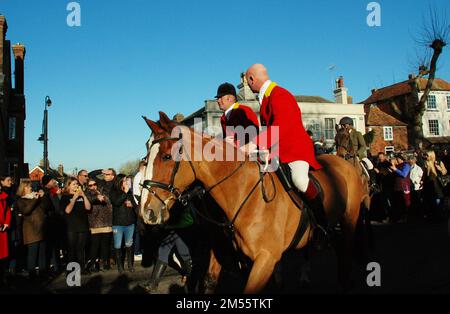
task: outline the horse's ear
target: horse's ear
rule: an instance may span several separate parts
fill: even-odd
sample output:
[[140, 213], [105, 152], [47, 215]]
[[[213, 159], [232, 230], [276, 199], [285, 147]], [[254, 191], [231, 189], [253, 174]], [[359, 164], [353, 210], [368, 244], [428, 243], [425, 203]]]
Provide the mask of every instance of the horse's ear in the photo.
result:
[[154, 133], [160, 133], [162, 130], [160, 126], [156, 123], [149, 119], [144, 116], [142, 116], [143, 118], [146, 122], [149, 127], [152, 131]]
[[339, 125], [337, 124], [335, 124], [335, 129], [337, 133], [339, 130]]
[[169, 131], [175, 127], [176, 125], [164, 112], [160, 111], [159, 113], [160, 117], [160, 123], [163, 129]]

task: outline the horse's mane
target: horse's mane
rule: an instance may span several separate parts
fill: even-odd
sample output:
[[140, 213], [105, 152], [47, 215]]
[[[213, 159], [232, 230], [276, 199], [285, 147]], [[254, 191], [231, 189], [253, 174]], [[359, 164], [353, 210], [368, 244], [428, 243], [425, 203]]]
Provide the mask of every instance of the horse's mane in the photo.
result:
[[[228, 152], [232, 152], [234, 157], [235, 156], [242, 154], [240, 150], [233, 145], [225, 141], [222, 137], [218, 136], [212, 136], [208, 134], [202, 133], [197, 132], [194, 128], [183, 125], [177, 125], [180, 129], [184, 136], [188, 134], [184, 134], [187, 132], [193, 137], [194, 141], [197, 139], [201, 139], [202, 145], [202, 149], [208, 144], [213, 145], [216, 150], [219, 150], [215, 153], [222, 154]], [[247, 156], [245, 156], [245, 160], [249, 160]], [[196, 148], [194, 144], [194, 149]]]

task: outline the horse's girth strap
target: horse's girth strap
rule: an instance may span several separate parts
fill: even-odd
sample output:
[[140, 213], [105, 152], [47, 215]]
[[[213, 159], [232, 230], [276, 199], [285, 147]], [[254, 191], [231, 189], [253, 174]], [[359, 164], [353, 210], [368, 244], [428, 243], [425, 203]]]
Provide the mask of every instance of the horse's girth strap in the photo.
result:
[[[310, 225], [311, 219], [308, 208], [304, 207], [301, 213], [299, 224], [292, 240], [290, 244], [287, 249], [288, 250], [295, 248], [301, 240], [307, 229]], [[297, 195], [292, 191], [287, 192], [290, 194], [292, 193], [291, 198], [294, 199], [298, 199]]]

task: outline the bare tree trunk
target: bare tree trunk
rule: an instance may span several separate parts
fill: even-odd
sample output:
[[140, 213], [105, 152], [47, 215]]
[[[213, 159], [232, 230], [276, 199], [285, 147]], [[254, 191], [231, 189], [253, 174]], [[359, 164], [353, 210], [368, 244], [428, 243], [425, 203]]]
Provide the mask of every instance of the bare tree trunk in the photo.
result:
[[[413, 113], [412, 122], [413, 139], [415, 140], [414, 145], [416, 149], [422, 149], [424, 136], [423, 131], [423, 116], [426, 108], [425, 104], [432, 87], [435, 76], [437, 60], [442, 52], [444, 46], [446, 45], [444, 41], [436, 38], [430, 46], [433, 50], [433, 55], [431, 59], [430, 66], [430, 70], [422, 70], [419, 74], [414, 80], [413, 87], [414, 85], [413, 97], [417, 99], [413, 102], [417, 104]], [[419, 101], [420, 83], [420, 78], [428, 74], [428, 78], [426, 86], [423, 93]]]

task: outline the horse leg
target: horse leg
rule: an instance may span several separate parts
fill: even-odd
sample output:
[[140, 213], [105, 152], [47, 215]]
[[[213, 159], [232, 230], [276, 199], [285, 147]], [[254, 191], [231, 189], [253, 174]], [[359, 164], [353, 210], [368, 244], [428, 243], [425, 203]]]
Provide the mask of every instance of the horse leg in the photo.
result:
[[351, 289], [353, 284], [351, 281], [351, 274], [353, 258], [356, 226], [358, 221], [360, 205], [355, 205], [357, 209], [353, 214], [347, 213], [342, 221], [341, 225], [342, 229], [342, 238], [339, 244], [337, 249], [338, 267], [338, 282], [343, 290], [345, 292]]
[[217, 285], [219, 277], [222, 267], [221, 265], [217, 260], [214, 254], [213, 250], [211, 250], [210, 253], [210, 260], [207, 275], [205, 281], [205, 285], [206, 289], [205, 293], [208, 294], [213, 293]]
[[245, 294], [252, 294], [259, 293], [265, 286], [269, 280], [272, 275], [275, 266], [278, 260], [270, 253], [266, 251], [262, 251], [255, 259], [248, 279], [244, 291]]

